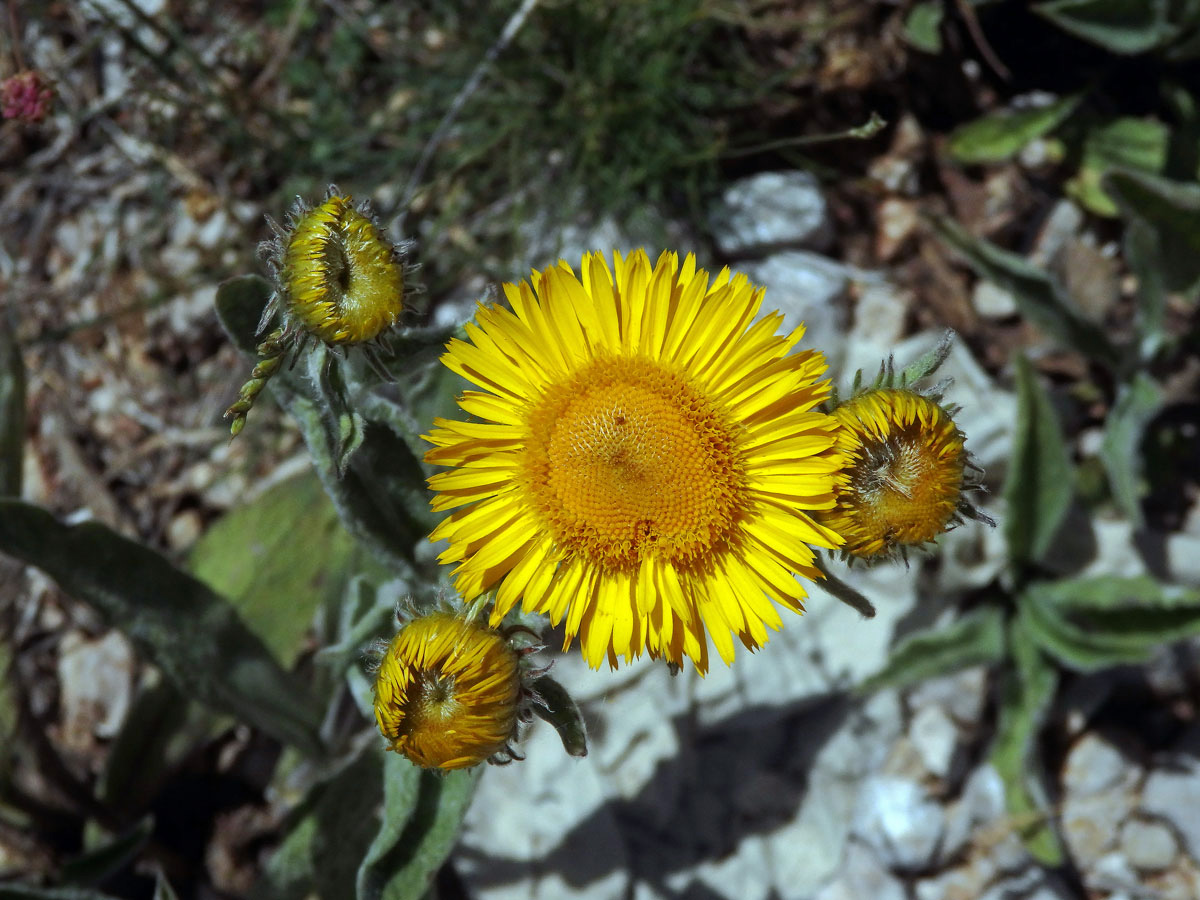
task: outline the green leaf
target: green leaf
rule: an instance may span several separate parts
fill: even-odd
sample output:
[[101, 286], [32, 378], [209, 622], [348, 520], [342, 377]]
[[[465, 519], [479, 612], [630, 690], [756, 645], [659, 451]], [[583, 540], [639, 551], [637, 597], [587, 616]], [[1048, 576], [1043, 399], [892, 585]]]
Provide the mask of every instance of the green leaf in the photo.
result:
[[172, 762], [176, 762], [168, 752], [168, 746], [187, 720], [189, 712], [195, 710], [174, 685], [160, 677], [157, 682], [142, 685], [120, 730], [109, 748], [103, 772], [97, 787], [97, 798], [106, 804], [121, 810], [139, 810], [150, 806]]
[[310, 790], [292, 818], [292, 826], [281, 844], [265, 863], [262, 874], [251, 893], [253, 900], [305, 900], [314, 896], [327, 900], [339, 900], [352, 896], [356, 871], [376, 832], [375, 810], [379, 808], [384, 792], [384, 753], [378, 740], [373, 740], [357, 753], [345, 758]]
[[939, 339], [937, 344], [930, 350], [904, 368], [900, 374], [898, 383], [902, 387], [915, 384], [935, 374], [948, 357], [952, 349], [955, 336], [955, 332], [948, 328]]
[[[389, 846], [371, 847], [377, 854], [368, 866], [365, 860], [358, 879], [358, 900], [422, 900], [436, 873], [453, 849], [482, 767], [443, 773], [420, 771], [416, 802], [405, 825]], [[394, 832], [387, 821], [385, 813], [384, 830]], [[403, 794], [398, 792], [399, 799], [403, 802]]]
[[1056, 412], [1027, 359], [1020, 355], [1016, 360], [1017, 414], [1013, 453], [1003, 491], [1008, 506], [1004, 526], [1011, 564], [1017, 568], [1043, 560], [1070, 508], [1073, 497], [1073, 476], [1070, 456]]
[[960, 162], [974, 164], [1004, 161], [1014, 156], [1030, 142], [1051, 132], [1072, 114], [1083, 96], [1075, 93], [1045, 106], [1018, 110], [1002, 110], [988, 114], [958, 128], [950, 135], [947, 146], [951, 155]]
[[1163, 46], [1176, 38], [1180, 31], [1179, 26], [1170, 20], [1168, 0], [1056, 0], [1033, 7], [1036, 11], [1064, 30], [1080, 38], [1099, 45], [1117, 54], [1126, 55], [1138, 54]]
[[1145, 662], [1159, 646], [1200, 634], [1200, 591], [1166, 589], [1149, 577], [1119, 578], [1106, 576], [1032, 585], [1019, 599], [1020, 607], [1029, 632], [1046, 651], [1068, 667], [1081, 671], [1093, 671], [1114, 665]]
[[241, 351], [252, 357], [257, 355], [256, 349], [259, 342], [258, 329], [264, 308], [274, 292], [274, 288], [268, 280], [256, 275], [246, 275], [229, 279], [219, 285], [215, 301], [219, 319], [227, 332]]
[[904, 36], [908, 43], [917, 49], [930, 54], [937, 54], [941, 52], [942, 44], [940, 29], [944, 14], [943, 4], [932, 0], [925, 0], [914, 5], [905, 19], [904, 26]]
[[1163, 406], [1163, 392], [1156, 382], [1144, 373], [1138, 372], [1130, 383], [1121, 385], [1113, 408], [1107, 417], [1100, 454], [1116, 504], [1138, 528], [1143, 522], [1141, 499], [1145, 492], [1143, 458], [1139, 449], [1146, 427]]
[[1117, 215], [1118, 207], [1104, 188], [1104, 176], [1112, 170], [1130, 170], [1156, 174], [1161, 171], [1166, 161], [1170, 136], [1169, 129], [1159, 120], [1134, 118], [1118, 118], [1092, 128], [1085, 135], [1079, 171], [1066, 185], [1067, 192], [1088, 209], [1099, 215], [1111, 217]]
[[190, 552], [189, 567], [194, 575], [228, 599], [277, 657], [290, 666], [300, 652], [316, 610], [333, 598], [341, 598], [358, 554], [356, 543], [344, 529], [333, 506], [314, 473], [306, 473], [269, 488], [252, 503], [233, 509], [207, 530]]
[[69, 887], [37, 887], [12, 883], [0, 884], [0, 900], [119, 900], [110, 895], [88, 889]]
[[1064, 345], [1109, 368], [1115, 368], [1120, 361], [1118, 351], [1102, 330], [1082, 316], [1062, 286], [1043, 271], [1033, 266], [1021, 257], [1003, 250], [984, 240], [973, 237], [964, 228], [948, 218], [937, 216], [930, 218], [934, 229], [946, 243], [962, 254], [977, 275], [994, 283], [1013, 295], [1022, 314]]
[[1041, 767], [1037, 752], [1037, 736], [1057, 689], [1058, 675], [1018, 619], [1010, 630], [1009, 646], [1013, 667], [1006, 675], [1000, 700], [998, 728], [991, 752], [991, 761], [1004, 783], [1007, 808], [1017, 831], [1030, 854], [1038, 861], [1049, 866], [1059, 865], [1063, 858], [1062, 846], [1051, 824], [1053, 820], [1041, 781]]
[[163, 873], [159, 871], [156, 877], [155, 891], [152, 900], [179, 900], [178, 896]]
[[534, 683], [534, 690], [540, 702], [533, 705], [534, 713], [554, 727], [558, 733], [565, 751], [572, 757], [584, 757], [588, 754], [586, 727], [581, 714], [573, 699], [561, 684], [548, 676], [542, 676]]
[[164, 557], [94, 521], [68, 527], [40, 508], [12, 500], [0, 499], [0, 550], [47, 572], [66, 592], [91, 605], [113, 626], [119, 628], [172, 680], [183, 695], [236, 716], [279, 739], [314, 755], [321, 752], [318, 709], [301, 686], [281, 668], [259, 638], [249, 630], [228, 603], [198, 580], [172, 566]]
[[0, 496], [20, 496], [25, 434], [25, 370], [21, 353], [9, 328], [0, 325]]
[[117, 836], [110, 841], [67, 862], [62, 866], [61, 879], [68, 884], [87, 885], [100, 883], [123, 869], [134, 861], [148, 842], [154, 830], [153, 816], [147, 816], [123, 834]]
[[[369, 419], [346, 421], [347, 404], [333, 395], [341, 385], [345, 395], [355, 400], [359, 391], [343, 381], [343, 361], [332, 359], [329, 365], [339, 371], [322, 374], [329, 353], [322, 348], [309, 355], [309, 364], [317, 367], [310, 378], [285, 366], [268, 384], [269, 389], [299, 425], [320, 478], [347, 530], [373, 551], [384, 564], [401, 573], [412, 572], [413, 546], [428, 534], [437, 520], [429, 510], [424, 471], [410, 446], [385, 425]], [[250, 276], [224, 282], [217, 291], [216, 307], [223, 326], [243, 350], [253, 351], [254, 333], [270, 294], [270, 284]]]
[[380, 826], [358, 869], [356, 880], [357, 898], [380, 896], [390, 874], [386, 867], [386, 859], [404, 839], [406, 829], [416, 810], [422, 775], [421, 769], [398, 753], [384, 753], [384, 794]]
[[1104, 179], [1104, 186], [1129, 226], [1142, 225], [1148, 230], [1148, 253], [1135, 271], [1141, 282], [1146, 276], [1145, 269], [1154, 267], [1166, 290], [1193, 295], [1200, 289], [1200, 184], [1172, 180], [1144, 173], [1128, 172], [1112, 172]]
[[900, 689], [928, 679], [977, 665], [991, 664], [1003, 659], [1005, 650], [1004, 617], [999, 607], [980, 607], [943, 628], [915, 633], [901, 641], [892, 651], [883, 669], [863, 682], [857, 690], [864, 694], [888, 687]]

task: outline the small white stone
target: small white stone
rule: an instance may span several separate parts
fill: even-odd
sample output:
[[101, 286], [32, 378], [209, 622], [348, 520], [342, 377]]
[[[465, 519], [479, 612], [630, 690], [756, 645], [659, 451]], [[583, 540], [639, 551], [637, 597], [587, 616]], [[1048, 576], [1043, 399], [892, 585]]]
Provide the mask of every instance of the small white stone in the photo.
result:
[[1063, 773], [1063, 790], [1067, 795], [1088, 796], [1097, 794], [1118, 784], [1129, 769], [1130, 763], [1118, 749], [1095, 733], [1088, 733], [1075, 743], [1068, 754]]
[[853, 832], [891, 868], [898, 871], [915, 871], [927, 868], [935, 858], [944, 833], [945, 823], [941, 807], [929, 798], [918, 784], [908, 780], [886, 775], [870, 776], [862, 786], [855, 810]]
[[1174, 861], [1178, 852], [1177, 842], [1171, 830], [1159, 822], [1149, 822], [1135, 819], [1127, 822], [1122, 829], [1120, 843], [1121, 850], [1132, 865], [1143, 871], [1155, 871], [1168, 868]]
[[[877, 858], [866, 848], [857, 842], [852, 841], [847, 844], [846, 851], [838, 878], [822, 889], [813, 900], [892, 900], [906, 900], [907, 895], [902, 883], [881, 866]], [[787, 885], [779, 884], [778, 888], [786, 889]]]
[[932, 774], [940, 778], [946, 778], [949, 774], [958, 740], [958, 731], [956, 725], [940, 706], [927, 706], [918, 710], [910, 724], [908, 734], [911, 741], [926, 769]]
[[93, 738], [109, 739], [116, 736], [128, 712], [132, 696], [134, 656], [130, 643], [120, 632], [113, 630], [98, 639], [88, 639], [76, 632], [69, 632], [62, 641], [58, 662], [62, 731], [64, 743], [73, 749], [86, 751]]
[[1185, 840], [1187, 852], [1195, 860], [1200, 860], [1200, 767], [1194, 760], [1180, 758], [1171, 769], [1162, 769], [1151, 772], [1146, 781], [1142, 795], [1142, 809], [1169, 822]]
[[1012, 293], [990, 281], [981, 280], [976, 283], [971, 299], [972, 305], [978, 314], [985, 318], [1006, 318], [1017, 314], [1018, 310], [1017, 301]]
[[736, 258], [757, 252], [791, 246], [823, 250], [830, 246], [833, 236], [827, 205], [816, 178], [806, 171], [762, 172], [733, 183], [726, 189], [710, 216], [710, 224], [717, 247], [724, 255]]

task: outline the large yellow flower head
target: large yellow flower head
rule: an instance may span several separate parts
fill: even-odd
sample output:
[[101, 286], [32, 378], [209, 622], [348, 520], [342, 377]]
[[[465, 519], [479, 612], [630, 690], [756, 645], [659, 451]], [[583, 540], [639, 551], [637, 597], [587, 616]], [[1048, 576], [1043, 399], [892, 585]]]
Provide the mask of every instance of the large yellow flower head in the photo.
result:
[[402, 627], [384, 652], [376, 675], [374, 709], [377, 723], [391, 750], [399, 752], [421, 767], [448, 770], [473, 766], [498, 755], [501, 759], [514, 756], [508, 744], [516, 735], [522, 694], [520, 655], [500, 633], [450, 613], [433, 613], [414, 619]]
[[842, 554], [863, 559], [888, 558], [931, 541], [966, 514], [979, 517], [970, 507], [963, 490], [972, 486], [966, 477], [969, 460], [964, 437], [947, 410], [932, 399], [908, 388], [884, 388], [869, 389], [834, 409], [832, 413], [853, 443], [846, 481], [839, 488], [836, 507], [817, 514], [821, 521], [847, 539]]
[[451, 340], [442, 362], [484, 390], [464, 392], [458, 404], [477, 421], [436, 420], [426, 461], [455, 468], [431, 477], [434, 510], [452, 510], [431, 536], [449, 543], [440, 561], [455, 564], [456, 587], [466, 601], [494, 589], [493, 624], [518, 603], [565, 625], [565, 647], [577, 634], [589, 665], [647, 654], [681, 665], [685, 655], [704, 673], [708, 663], [707, 632], [723, 661], [734, 659], [734, 635], [753, 650], [783, 623], [771, 599], [800, 613], [805, 591], [794, 575], [819, 578], [810, 544], [833, 549], [842, 542], [834, 530], [815, 523], [809, 512], [832, 507], [842, 462], [834, 420], [816, 408], [829, 391], [822, 354], [794, 351], [804, 329], [778, 336], [781, 314], [756, 318], [765, 292], [725, 269], [713, 280], [688, 257], [665, 252], [653, 267], [640, 249], [626, 258], [616, 253], [612, 271], [598, 252], [583, 257], [581, 278], [564, 261], [504, 290], [511, 308], [481, 305], [464, 341]]

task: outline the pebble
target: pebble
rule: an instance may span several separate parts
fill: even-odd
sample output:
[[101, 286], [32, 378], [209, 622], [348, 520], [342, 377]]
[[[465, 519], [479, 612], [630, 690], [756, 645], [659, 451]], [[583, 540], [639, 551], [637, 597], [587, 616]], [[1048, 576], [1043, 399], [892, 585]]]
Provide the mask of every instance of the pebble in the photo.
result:
[[866, 847], [855, 841], [850, 841], [847, 846], [838, 878], [826, 886], [816, 895], [815, 900], [902, 900], [906, 900], [907, 896], [903, 883], [886, 870]]
[[111, 630], [101, 638], [90, 639], [77, 632], [69, 632], [62, 640], [58, 661], [58, 676], [60, 687], [60, 718], [64, 745], [73, 750], [82, 751], [90, 748], [93, 738], [110, 739], [116, 736], [129, 710], [133, 688], [134, 652], [129, 642], [119, 631]]
[[945, 829], [945, 821], [941, 806], [930, 799], [920, 785], [910, 780], [888, 775], [872, 775], [861, 785], [851, 830], [889, 867], [897, 871], [920, 871], [931, 865], [937, 854]]
[[945, 778], [949, 775], [958, 741], [958, 729], [954, 722], [940, 706], [925, 706], [917, 711], [910, 724], [908, 733], [909, 738], [929, 773], [940, 778]]
[[818, 250], [829, 249], [834, 235], [827, 205], [817, 179], [805, 171], [760, 173], [737, 181], [728, 186], [710, 213], [709, 220], [716, 246], [722, 254], [735, 259], [785, 247], [803, 247]]
[[1121, 831], [1120, 844], [1121, 851], [1132, 865], [1143, 871], [1154, 871], [1166, 869], [1171, 866], [1177, 856], [1178, 848], [1176, 840], [1171, 830], [1159, 822], [1134, 819], [1125, 823]]
[[1193, 760], [1181, 759], [1173, 769], [1160, 769], [1150, 773], [1143, 789], [1141, 806], [1145, 812], [1158, 816], [1170, 823], [1184, 840], [1188, 854], [1195, 860], [1200, 860], [1200, 817], [1197, 813], [1200, 808], [1200, 765]]
[[1115, 786], [1129, 770], [1130, 764], [1119, 750], [1096, 733], [1088, 733], [1078, 740], [1068, 753], [1062, 776], [1063, 790], [1067, 796], [1092, 796]]
[[989, 281], [980, 279], [976, 284], [972, 292], [971, 303], [977, 313], [984, 318], [997, 319], [1010, 317], [1017, 314], [1018, 310], [1017, 301], [1011, 292]]

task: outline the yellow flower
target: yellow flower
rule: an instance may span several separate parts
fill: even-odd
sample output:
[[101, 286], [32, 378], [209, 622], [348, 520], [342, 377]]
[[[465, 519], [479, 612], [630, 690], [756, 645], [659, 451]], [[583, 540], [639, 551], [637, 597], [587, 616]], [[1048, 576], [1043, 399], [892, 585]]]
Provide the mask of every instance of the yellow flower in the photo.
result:
[[846, 538], [842, 554], [861, 558], [887, 557], [933, 540], [970, 510], [964, 495], [966, 467], [970, 465], [963, 435], [946, 410], [932, 400], [910, 389], [879, 388], [865, 391], [834, 409], [832, 414], [854, 444], [845, 482], [839, 490], [836, 507], [817, 514], [820, 521]]
[[614, 275], [598, 252], [583, 257], [581, 278], [564, 261], [504, 290], [511, 308], [480, 306], [466, 341], [451, 340], [442, 362], [485, 390], [464, 392], [458, 404], [478, 421], [435, 420], [427, 462], [455, 467], [430, 479], [436, 511], [453, 509], [431, 536], [450, 543], [440, 561], [455, 564], [456, 587], [466, 601], [494, 588], [493, 624], [518, 603], [565, 626], [564, 648], [579, 634], [583, 656], [592, 667], [645, 653], [680, 665], [686, 655], [703, 674], [708, 664], [707, 632], [725, 662], [734, 658], [733, 635], [754, 650], [782, 623], [772, 599], [799, 613], [806, 593], [794, 576], [820, 577], [810, 544], [833, 549], [842, 542], [835, 532], [814, 522], [808, 512], [833, 506], [835, 481], [842, 465], [834, 421], [816, 408], [828, 393], [824, 359], [817, 351], [791, 352], [804, 333], [775, 334], [783, 318], [777, 312], [755, 321], [764, 293], [725, 269], [713, 280], [688, 257], [665, 252], [653, 267], [641, 249], [626, 258], [615, 255]]
[[351, 197], [332, 195], [315, 208], [298, 211], [285, 240], [279, 262], [279, 281], [288, 312], [304, 330], [330, 345], [355, 344], [371, 340], [396, 323], [404, 307], [404, 267], [396, 249], [382, 234], [365, 207], [354, 207]]
[[473, 766], [499, 754], [512, 753], [507, 743], [516, 736], [522, 686], [518, 652], [498, 632], [449, 613], [435, 613], [414, 619], [402, 627], [386, 649], [376, 677], [374, 707], [378, 727], [389, 743], [389, 747], [422, 767], [448, 770]]
[[[357, 204], [331, 187], [323, 203], [311, 208], [298, 200], [284, 228], [269, 219], [276, 238], [259, 246], [275, 275], [275, 290], [263, 314], [258, 333], [263, 338], [256, 348], [259, 358], [249, 380], [241, 387], [238, 398], [225, 412], [225, 417], [232, 417], [231, 434], [236, 437], [245, 425], [246, 417], [265, 385], [279, 371], [288, 352], [296, 353], [315, 340], [335, 348], [372, 342], [396, 324], [405, 306], [405, 255], [408, 247], [391, 243], [372, 219], [367, 204]], [[263, 336], [269, 323], [278, 314], [281, 320], [277, 328]], [[381, 369], [368, 346], [367, 357]]]

